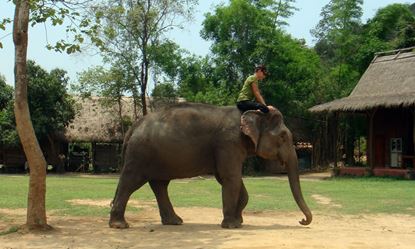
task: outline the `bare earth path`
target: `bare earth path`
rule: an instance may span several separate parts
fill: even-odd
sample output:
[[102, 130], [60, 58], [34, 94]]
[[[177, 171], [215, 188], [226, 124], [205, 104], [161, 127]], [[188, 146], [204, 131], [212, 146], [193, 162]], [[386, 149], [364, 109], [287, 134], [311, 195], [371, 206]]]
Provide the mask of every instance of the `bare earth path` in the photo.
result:
[[[111, 248], [181, 248], [185, 249], [208, 248], [325, 248], [333, 249], [340, 248], [374, 248], [378, 249], [415, 248], [415, 216], [384, 215], [358, 216], [329, 216], [316, 213], [312, 224], [308, 227], [302, 227], [296, 221], [302, 218], [301, 213], [277, 213], [273, 212], [251, 213], [245, 213], [244, 228], [233, 230], [223, 230], [219, 225], [222, 215], [220, 209], [204, 208], [177, 208], [177, 212], [184, 220], [186, 224], [179, 226], [162, 226], [159, 220], [158, 211], [153, 205], [147, 205], [141, 212], [127, 213], [131, 228], [126, 230], [115, 230], [107, 227], [107, 218], [77, 217], [65, 217], [50, 215], [49, 222], [56, 230], [45, 234], [13, 233], [0, 237], [0, 249], [43, 248], [65, 249], [94, 248], [106, 249]], [[22, 224], [24, 220], [24, 210], [7, 210], [1, 209], [2, 214], [9, 213], [10, 221], [0, 223], [0, 231], [13, 224]]]

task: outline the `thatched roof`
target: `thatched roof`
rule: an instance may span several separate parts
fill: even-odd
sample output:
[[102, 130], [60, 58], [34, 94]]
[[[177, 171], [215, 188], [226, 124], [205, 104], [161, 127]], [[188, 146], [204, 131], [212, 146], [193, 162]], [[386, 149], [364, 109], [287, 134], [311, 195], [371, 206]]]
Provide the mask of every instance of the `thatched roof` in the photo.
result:
[[[108, 103], [105, 98], [99, 97], [93, 97], [85, 98], [74, 96], [74, 97], [78, 111], [73, 121], [68, 126], [63, 134], [58, 134], [58, 138], [71, 142], [99, 142], [103, 143], [118, 142], [122, 142], [123, 138], [122, 129], [118, 111], [118, 104], [114, 103]], [[134, 102], [132, 97], [123, 97], [122, 102], [122, 114], [123, 120], [128, 120], [132, 122], [135, 120], [134, 116]], [[175, 100], [164, 100], [147, 98], [147, 106], [149, 112], [163, 108], [176, 102], [184, 102], [184, 98], [179, 98]], [[141, 107], [137, 106], [137, 115], [142, 117], [142, 112]]]
[[[103, 98], [97, 97], [84, 98], [78, 97], [74, 97], [77, 105], [79, 109], [75, 118], [68, 126], [64, 135], [66, 139], [71, 142], [77, 141], [88, 142], [121, 142], [123, 139], [121, 125], [118, 112], [118, 104], [108, 105]], [[133, 98], [124, 97], [122, 103], [122, 117], [126, 117], [132, 121], [134, 120]]]
[[[118, 105], [116, 104], [110, 104], [106, 103], [104, 98], [96, 97], [85, 98], [74, 96], [78, 110], [74, 120], [70, 123], [63, 134], [57, 134], [60, 139], [70, 142], [94, 142], [105, 143], [122, 142], [123, 138], [120, 120], [119, 122]], [[292, 117], [286, 117], [285, 121], [287, 125], [293, 133], [294, 142], [305, 141], [311, 141], [309, 129], [305, 124], [304, 120]], [[134, 116], [133, 99], [129, 97], [124, 97], [122, 101], [122, 116], [134, 122]], [[149, 105], [149, 110], [157, 110], [174, 103], [171, 101], [164, 102], [160, 101], [147, 99], [148, 105], [151, 101], [151, 106]], [[174, 102], [185, 102], [184, 98], [179, 98]], [[142, 116], [141, 108], [138, 108], [138, 116]]]
[[312, 107], [309, 111], [314, 112], [362, 111], [372, 109], [378, 107], [405, 107], [415, 105], [415, 46], [413, 48], [377, 53], [372, 62], [350, 95], [350, 96]]

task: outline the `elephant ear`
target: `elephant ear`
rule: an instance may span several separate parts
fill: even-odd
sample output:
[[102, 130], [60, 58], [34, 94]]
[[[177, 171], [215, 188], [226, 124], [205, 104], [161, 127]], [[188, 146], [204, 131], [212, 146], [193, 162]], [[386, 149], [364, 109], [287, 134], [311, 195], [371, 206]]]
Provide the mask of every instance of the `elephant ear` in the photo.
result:
[[241, 130], [245, 135], [249, 136], [254, 144], [255, 148], [255, 152], [257, 150], [258, 142], [260, 135], [260, 119], [262, 115], [264, 115], [262, 112], [258, 111], [250, 110], [252, 111], [246, 111], [241, 117], [241, 127], [240, 125]]

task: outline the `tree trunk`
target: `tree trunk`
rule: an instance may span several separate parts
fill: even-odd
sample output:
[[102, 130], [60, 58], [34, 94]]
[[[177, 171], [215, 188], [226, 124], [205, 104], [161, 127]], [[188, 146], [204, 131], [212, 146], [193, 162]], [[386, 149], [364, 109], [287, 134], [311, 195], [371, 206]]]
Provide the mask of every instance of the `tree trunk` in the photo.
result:
[[124, 138], [125, 134], [125, 130], [123, 118], [122, 113], [122, 96], [120, 93], [117, 98], [118, 110], [118, 112], [120, 123], [122, 135], [122, 138]]
[[147, 111], [146, 92], [148, 80], [148, 63], [147, 56], [144, 52], [142, 65], [141, 82], [142, 82], [141, 87], [141, 100], [142, 106], [143, 116], [147, 115], [148, 111]]
[[147, 0], [147, 6], [144, 16], [143, 24], [142, 45], [142, 54], [143, 58], [141, 62], [141, 96], [141, 100], [142, 106], [143, 116], [147, 115], [148, 111], [147, 112], [146, 92], [148, 81], [149, 62], [148, 57], [147, 51], [149, 39], [150, 37], [149, 30], [149, 26], [148, 28], [149, 22], [151, 5], [151, 1]]
[[46, 186], [46, 161], [41, 150], [34, 131], [30, 116], [27, 94], [27, 75], [26, 68], [28, 36], [29, 6], [29, 0], [17, 0], [16, 2], [13, 31], [13, 39], [15, 46], [15, 97], [14, 108], [16, 120], [16, 128], [28, 162], [30, 170], [27, 215], [26, 227], [29, 229], [47, 229], [52, 228], [47, 225], [45, 202]]
[[138, 103], [138, 90], [135, 84], [133, 87], [133, 102], [134, 116], [134, 120], [137, 120], [138, 118], [138, 113], [137, 109]]

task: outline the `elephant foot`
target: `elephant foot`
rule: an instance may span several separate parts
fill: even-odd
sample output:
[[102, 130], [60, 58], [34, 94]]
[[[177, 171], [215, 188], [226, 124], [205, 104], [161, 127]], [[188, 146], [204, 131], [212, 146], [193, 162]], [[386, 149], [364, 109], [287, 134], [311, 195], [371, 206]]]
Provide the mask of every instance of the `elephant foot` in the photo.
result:
[[109, 223], [109, 227], [111, 228], [120, 229], [124, 229], [129, 228], [129, 224], [124, 220], [125, 221], [110, 221]]
[[242, 223], [241, 220], [237, 219], [233, 220], [230, 220], [224, 219], [221, 224], [222, 229], [223, 228], [230, 229], [238, 228], [242, 227]]
[[183, 224], [183, 221], [179, 216], [175, 215], [176, 216], [166, 217], [162, 218], [162, 224], [165, 225], [179, 225]]
[[238, 216], [240, 217], [237, 217], [237, 221], [241, 223], [242, 225], [243, 221], [243, 217], [242, 216]]

